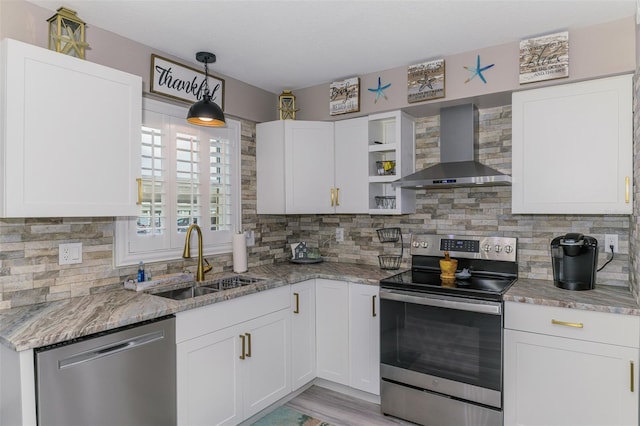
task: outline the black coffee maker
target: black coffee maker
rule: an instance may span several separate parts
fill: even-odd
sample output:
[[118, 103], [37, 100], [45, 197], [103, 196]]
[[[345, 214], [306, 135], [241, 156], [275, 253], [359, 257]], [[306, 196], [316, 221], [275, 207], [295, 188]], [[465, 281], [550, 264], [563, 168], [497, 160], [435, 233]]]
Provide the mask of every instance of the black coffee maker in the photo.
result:
[[551, 242], [551, 249], [554, 280], [554, 286], [569, 290], [589, 290], [595, 288], [598, 251], [598, 243], [595, 238], [577, 233], [568, 233], [565, 235], [554, 238]]

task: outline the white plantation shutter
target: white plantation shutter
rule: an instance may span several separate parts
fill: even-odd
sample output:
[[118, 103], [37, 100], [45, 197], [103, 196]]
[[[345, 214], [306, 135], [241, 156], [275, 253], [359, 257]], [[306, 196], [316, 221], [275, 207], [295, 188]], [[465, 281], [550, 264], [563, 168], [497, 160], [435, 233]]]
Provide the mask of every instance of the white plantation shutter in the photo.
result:
[[[142, 199], [139, 216], [134, 218], [116, 218], [116, 262], [117, 266], [134, 264], [140, 261], [152, 261], [176, 259], [181, 256], [187, 227], [192, 223], [198, 223], [203, 233], [204, 254], [230, 253], [232, 232], [240, 228], [240, 122], [228, 119], [226, 128], [209, 128], [190, 125], [185, 122], [186, 109], [146, 99], [143, 104], [143, 125], [141, 131], [142, 154], [141, 159]], [[197, 236], [192, 234], [192, 249], [197, 248]]]
[[219, 139], [210, 139], [209, 143], [210, 197], [209, 199], [210, 203], [209, 208], [211, 221], [210, 226], [211, 231], [221, 230], [232, 231], [232, 221], [233, 217], [232, 212], [232, 174], [230, 145], [227, 141]]

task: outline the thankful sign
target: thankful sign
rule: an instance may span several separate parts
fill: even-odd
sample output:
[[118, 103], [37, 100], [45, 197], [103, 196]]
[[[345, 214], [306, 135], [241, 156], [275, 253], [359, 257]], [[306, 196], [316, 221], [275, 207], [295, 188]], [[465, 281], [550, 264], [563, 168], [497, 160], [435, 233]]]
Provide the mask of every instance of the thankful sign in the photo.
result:
[[[202, 99], [204, 94], [205, 82], [205, 74], [197, 69], [182, 65], [162, 57], [155, 55], [151, 55], [151, 85], [150, 92], [162, 95], [171, 98], [186, 102], [193, 103]], [[218, 105], [224, 110], [224, 80], [216, 77], [209, 74], [208, 83], [209, 94], [211, 95], [212, 101]]]

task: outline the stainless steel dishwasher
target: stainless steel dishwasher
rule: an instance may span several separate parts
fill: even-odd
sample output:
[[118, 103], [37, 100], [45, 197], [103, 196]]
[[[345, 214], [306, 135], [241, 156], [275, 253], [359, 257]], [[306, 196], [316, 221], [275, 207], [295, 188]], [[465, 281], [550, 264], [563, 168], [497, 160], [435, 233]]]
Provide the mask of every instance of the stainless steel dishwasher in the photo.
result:
[[64, 426], [85, 425], [97, 426], [154, 425], [176, 425], [176, 390], [175, 317], [169, 316], [156, 320], [144, 322], [34, 350], [36, 373], [36, 405], [38, 426], [56, 425]]

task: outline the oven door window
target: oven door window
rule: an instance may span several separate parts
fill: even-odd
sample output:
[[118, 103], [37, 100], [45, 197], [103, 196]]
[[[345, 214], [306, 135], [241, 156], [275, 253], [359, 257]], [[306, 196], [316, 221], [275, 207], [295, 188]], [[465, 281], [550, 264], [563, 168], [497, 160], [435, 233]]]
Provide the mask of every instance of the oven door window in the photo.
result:
[[443, 308], [390, 300], [381, 300], [381, 363], [396, 367], [499, 391], [501, 387], [502, 316], [498, 315]]

